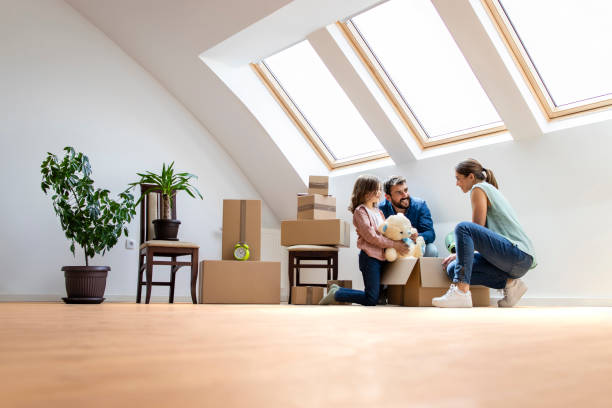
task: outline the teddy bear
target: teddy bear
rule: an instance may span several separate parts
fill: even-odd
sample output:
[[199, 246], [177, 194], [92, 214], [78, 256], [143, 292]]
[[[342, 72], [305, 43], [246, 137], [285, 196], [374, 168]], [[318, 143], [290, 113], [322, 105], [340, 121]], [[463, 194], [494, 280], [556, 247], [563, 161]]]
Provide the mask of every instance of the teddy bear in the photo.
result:
[[[419, 236], [417, 238], [416, 243], [410, 239], [410, 235], [417, 233], [416, 229], [412, 227], [410, 220], [402, 214], [397, 214], [388, 217], [383, 224], [380, 225], [378, 229], [384, 236], [392, 240], [402, 240], [410, 247], [408, 254], [400, 257], [401, 258], [413, 257], [418, 258], [422, 256], [422, 249], [425, 244], [423, 237]], [[389, 262], [393, 262], [398, 258], [398, 254], [395, 248], [385, 248], [385, 257]]]

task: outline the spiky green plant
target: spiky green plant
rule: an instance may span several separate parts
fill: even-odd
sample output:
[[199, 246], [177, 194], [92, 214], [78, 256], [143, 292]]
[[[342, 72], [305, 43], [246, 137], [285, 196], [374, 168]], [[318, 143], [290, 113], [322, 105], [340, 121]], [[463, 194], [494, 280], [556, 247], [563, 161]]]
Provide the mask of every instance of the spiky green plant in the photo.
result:
[[148, 189], [144, 191], [140, 198], [137, 200], [136, 205], [141, 202], [146, 194], [155, 191], [159, 191], [162, 195], [162, 219], [170, 219], [171, 197], [178, 191], [184, 191], [193, 198], [196, 198], [196, 195], [203, 199], [202, 195], [197, 188], [190, 184], [190, 179], [197, 179], [196, 175], [189, 173], [175, 173], [174, 166], [174, 161], [168, 166], [163, 162], [161, 174], [157, 174], [149, 171], [145, 173], [136, 173], [141, 179], [129, 185], [134, 186], [142, 184], [152, 185]]

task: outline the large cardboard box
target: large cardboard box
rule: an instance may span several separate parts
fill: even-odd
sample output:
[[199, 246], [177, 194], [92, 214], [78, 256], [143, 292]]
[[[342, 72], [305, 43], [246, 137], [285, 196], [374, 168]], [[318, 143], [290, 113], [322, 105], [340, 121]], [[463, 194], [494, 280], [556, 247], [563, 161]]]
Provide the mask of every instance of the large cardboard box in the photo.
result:
[[[327, 283], [327, 290], [328, 292], [332, 284], [335, 284], [343, 288], [350, 289], [352, 289], [352, 281], [350, 280], [328, 280]], [[335, 300], [333, 300], [331, 304], [332, 305], [349, 305], [353, 303], [347, 302], [339, 302]]]
[[325, 196], [318, 194], [301, 195], [297, 197], [297, 219], [300, 220], [304, 219], [309, 220], [336, 219], [336, 198], [332, 196]]
[[329, 220], [287, 220], [281, 221], [281, 245], [285, 246], [300, 245], [325, 245], [345, 247], [350, 247], [350, 226], [348, 222], [338, 219], [333, 219]]
[[319, 301], [323, 298], [324, 292], [324, 288], [315, 286], [292, 286], [291, 289], [291, 304], [300, 305], [318, 305]]
[[329, 176], [309, 176], [309, 180], [308, 193], [312, 194], [329, 195]]
[[261, 248], [261, 200], [223, 200], [223, 220], [222, 243], [222, 260], [235, 260], [234, 255], [234, 246], [239, 242], [246, 242], [249, 247], [250, 256], [248, 261], [259, 261]]
[[250, 262], [240, 261], [205, 260], [200, 263], [199, 298], [200, 303], [250, 304], [280, 304], [280, 262], [270, 262], [254, 261]]
[[[389, 304], [419, 307], [432, 306], [432, 299], [442, 295], [447, 291], [451, 283], [442, 266], [443, 258], [422, 258], [409, 258], [399, 259], [386, 265], [381, 277], [381, 284], [389, 285], [387, 295]], [[490, 294], [489, 288], [481, 286], [471, 286], [473, 306], [488, 307], [490, 303]]]

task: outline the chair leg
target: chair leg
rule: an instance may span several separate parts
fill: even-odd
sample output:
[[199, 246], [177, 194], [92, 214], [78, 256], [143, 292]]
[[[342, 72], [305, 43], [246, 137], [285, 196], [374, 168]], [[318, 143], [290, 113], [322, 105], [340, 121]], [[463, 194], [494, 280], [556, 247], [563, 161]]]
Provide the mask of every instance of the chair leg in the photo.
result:
[[[174, 265], [172, 267], [171, 265], [170, 278], [170, 286], [169, 303], [174, 303], [175, 283], [176, 278], [176, 274], [179, 268], [181, 268]], [[172, 262], [176, 262], [176, 257], [171, 257]]]
[[199, 251], [197, 248], [193, 250], [191, 257], [191, 295], [193, 304], [197, 304], [196, 286], [198, 274], [199, 256]]
[[288, 298], [288, 303], [291, 304], [291, 296], [292, 288], [294, 284], [294, 268], [295, 256], [290, 250], [289, 254], [288, 265], [288, 283], [289, 283], [288, 287], [289, 291]]
[[144, 265], [144, 255], [141, 253], [139, 253], [139, 260], [138, 273], [137, 275], [138, 279], [137, 286], [137, 290], [136, 303], [141, 303], [142, 287], [142, 277], [144, 269], [143, 267]]
[[145, 303], [148, 304], [150, 303], [151, 294], [152, 290], [152, 285], [153, 253], [151, 248], [147, 248], [146, 255], [146, 275], [147, 283], [146, 281], [147, 291]]
[[335, 252], [332, 257], [333, 263], [333, 280], [338, 280], [338, 252]]

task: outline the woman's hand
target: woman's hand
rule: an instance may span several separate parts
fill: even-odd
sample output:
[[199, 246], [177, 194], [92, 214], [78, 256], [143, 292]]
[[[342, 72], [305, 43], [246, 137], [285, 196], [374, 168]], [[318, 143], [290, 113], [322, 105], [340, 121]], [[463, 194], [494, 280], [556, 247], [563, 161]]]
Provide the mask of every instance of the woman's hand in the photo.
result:
[[447, 257], [446, 257], [442, 263], [442, 266], [445, 270], [449, 264], [456, 259], [457, 255], [456, 254], [452, 254]]
[[409, 252], [410, 248], [407, 244], [400, 240], [401, 241], [394, 241], [393, 246], [393, 247], [399, 254], [400, 255], [405, 255]]

